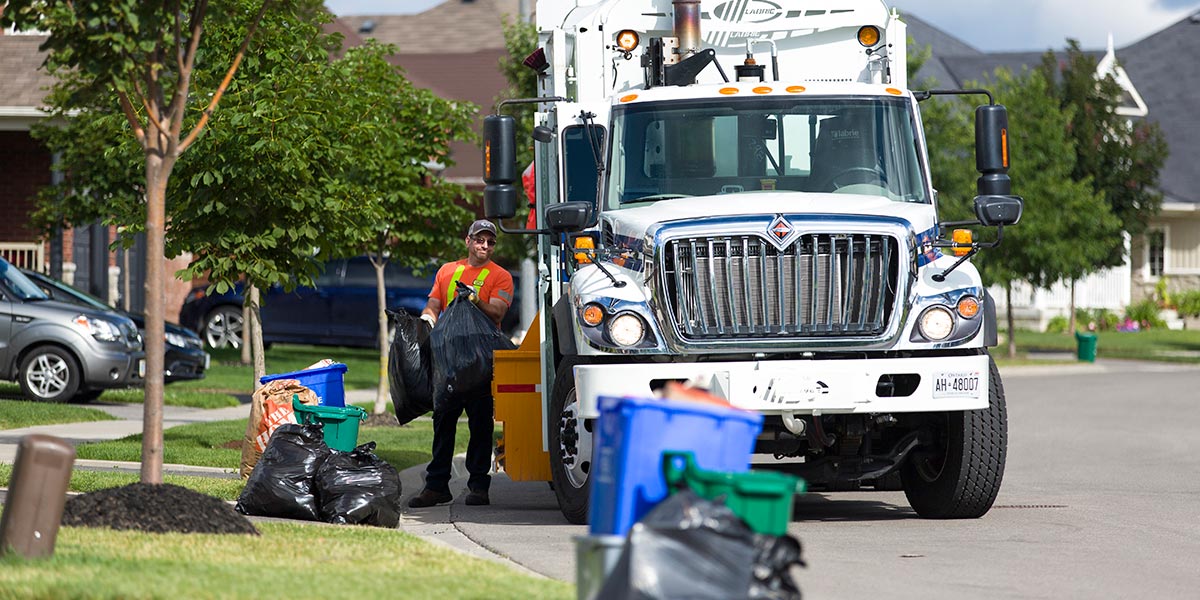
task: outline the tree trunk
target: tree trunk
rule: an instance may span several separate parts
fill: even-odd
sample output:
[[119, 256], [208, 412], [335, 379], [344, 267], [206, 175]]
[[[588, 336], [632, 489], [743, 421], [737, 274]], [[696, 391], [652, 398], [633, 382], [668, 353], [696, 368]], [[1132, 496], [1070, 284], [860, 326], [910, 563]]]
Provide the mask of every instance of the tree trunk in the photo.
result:
[[1077, 328], [1075, 303], [1076, 281], [1075, 279], [1071, 279], [1070, 283], [1069, 306], [1069, 320], [1068, 333], [1073, 334], [1075, 333]]
[[163, 409], [165, 342], [164, 310], [165, 306], [165, 196], [168, 179], [175, 160], [153, 149], [146, 149], [147, 196], [145, 312], [145, 335], [144, 344], [146, 367], [144, 387], [143, 434], [140, 482], [150, 484], [162, 484], [163, 452]]
[[[260, 289], [255, 285], [249, 285], [250, 303], [250, 339], [253, 346], [252, 350], [254, 366], [253, 373], [253, 388], [257, 388], [262, 377], [266, 375], [264, 348], [261, 323]], [[245, 336], [245, 327], [243, 333]]]
[[1011, 359], [1016, 359], [1015, 329], [1011, 286], [1011, 282], [1007, 282], [1004, 287], [1006, 299], [1006, 312], [1008, 336], [1007, 343], [1007, 357]]
[[390, 344], [388, 333], [388, 321], [386, 313], [386, 293], [384, 276], [386, 263], [386, 258], [378, 262], [372, 257], [372, 263], [375, 268], [377, 287], [377, 312], [379, 337], [380, 357], [379, 382], [373, 412], [374, 414], [381, 415], [386, 411], [386, 406], [389, 399], [389, 391], [388, 368]]
[[245, 365], [250, 365], [252, 358], [249, 337], [251, 329], [251, 314], [249, 292], [249, 288], [244, 287], [243, 312], [243, 324], [242, 337], [240, 351], [240, 364]]

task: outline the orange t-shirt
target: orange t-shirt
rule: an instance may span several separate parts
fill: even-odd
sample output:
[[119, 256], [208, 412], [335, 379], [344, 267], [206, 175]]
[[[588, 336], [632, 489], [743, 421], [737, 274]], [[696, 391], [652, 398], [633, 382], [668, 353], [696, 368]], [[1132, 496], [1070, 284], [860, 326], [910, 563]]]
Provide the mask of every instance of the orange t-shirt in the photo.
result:
[[[437, 273], [434, 285], [428, 297], [441, 301], [443, 312], [456, 294], [449, 294], [451, 282], [460, 266], [464, 268], [458, 280], [475, 289], [483, 302], [490, 303], [492, 298], [499, 298], [510, 306], [513, 300], [514, 286], [511, 274], [502, 267], [491, 261], [480, 267], [472, 267], [465, 258], [443, 265]], [[486, 269], [488, 271], [481, 284], [477, 285], [481, 272]]]

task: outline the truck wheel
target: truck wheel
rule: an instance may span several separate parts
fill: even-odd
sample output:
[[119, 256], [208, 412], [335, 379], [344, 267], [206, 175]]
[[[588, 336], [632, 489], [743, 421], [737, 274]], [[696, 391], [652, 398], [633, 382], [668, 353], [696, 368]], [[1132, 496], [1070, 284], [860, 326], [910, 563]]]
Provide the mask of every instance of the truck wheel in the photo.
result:
[[552, 484], [561, 512], [570, 523], [584, 525], [587, 521], [590, 489], [590, 475], [592, 455], [592, 420], [585, 421], [579, 418], [580, 407], [573, 377], [573, 367], [578, 361], [568, 357], [563, 360], [557, 369], [549, 411], [549, 438]]
[[19, 374], [19, 381], [22, 391], [26, 398], [35, 401], [61, 403], [72, 399], [81, 385], [82, 369], [72, 355], [63, 349], [52, 346], [43, 346], [30, 351], [21, 362]]
[[1007, 434], [1005, 395], [998, 370], [993, 360], [989, 357], [989, 408], [982, 410], [948, 412], [934, 432], [935, 442], [933, 447], [921, 448], [922, 452], [913, 454], [903, 467], [902, 477], [905, 494], [915, 512], [922, 518], [941, 519], [977, 518], [988, 513], [1000, 489], [1006, 458]]
[[204, 321], [202, 335], [211, 348], [222, 348], [231, 347], [235, 349], [240, 349], [242, 341], [243, 321], [241, 308], [226, 305], [216, 308], [207, 315]]

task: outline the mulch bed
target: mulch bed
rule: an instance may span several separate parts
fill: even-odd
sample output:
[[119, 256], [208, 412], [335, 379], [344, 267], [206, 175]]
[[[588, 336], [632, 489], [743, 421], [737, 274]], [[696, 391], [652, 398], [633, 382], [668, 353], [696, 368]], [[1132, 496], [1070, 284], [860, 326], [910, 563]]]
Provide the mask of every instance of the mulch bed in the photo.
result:
[[175, 485], [134, 483], [125, 486], [100, 490], [70, 498], [65, 505], [62, 524], [69, 526], [104, 527], [121, 530], [136, 530], [156, 533], [259, 534], [252, 523], [222, 500]]

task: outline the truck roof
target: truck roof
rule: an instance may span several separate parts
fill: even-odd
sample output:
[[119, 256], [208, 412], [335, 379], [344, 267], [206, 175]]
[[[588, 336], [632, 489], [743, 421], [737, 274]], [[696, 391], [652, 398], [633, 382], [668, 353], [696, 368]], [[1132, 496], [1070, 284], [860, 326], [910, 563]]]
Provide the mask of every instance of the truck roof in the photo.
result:
[[784, 81], [766, 81], [762, 82], [734, 82], [715, 84], [699, 84], [688, 86], [666, 86], [649, 89], [635, 89], [612, 97], [613, 105], [626, 105], [660, 101], [763, 96], [773, 97], [782, 96], [879, 96], [910, 97], [911, 93], [907, 90], [890, 85], [851, 82], [791, 83]]

